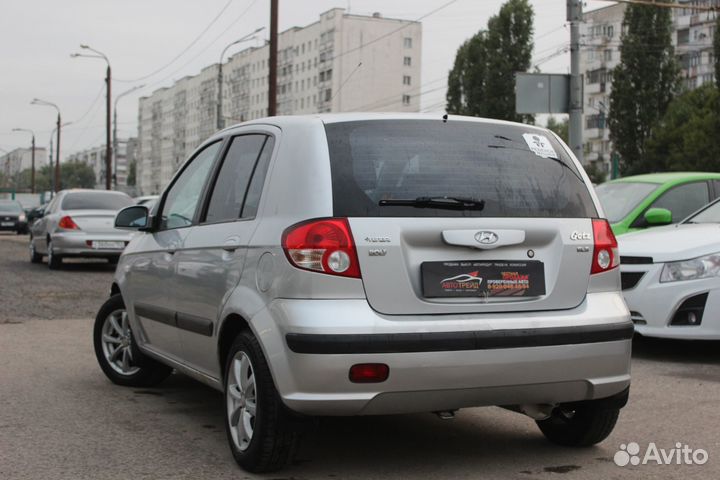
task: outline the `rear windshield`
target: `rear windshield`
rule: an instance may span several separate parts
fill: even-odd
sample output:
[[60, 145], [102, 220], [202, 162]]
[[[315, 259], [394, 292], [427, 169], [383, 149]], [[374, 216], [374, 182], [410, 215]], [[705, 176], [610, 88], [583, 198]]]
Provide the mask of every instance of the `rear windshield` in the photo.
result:
[[0, 202], [0, 212], [7, 213], [18, 213], [23, 211], [20, 204], [19, 203], [11, 202]]
[[[330, 157], [333, 189], [334, 215], [346, 217], [441, 217], [464, 216], [499, 217], [545, 217], [584, 218], [598, 216], [587, 188], [560, 144], [552, 137], [530, 127], [451, 121], [447, 122], [427, 120], [376, 120], [326, 124]], [[486, 202], [483, 210], [455, 210], [401, 206], [378, 206], [380, 200], [444, 196], [472, 198]]]
[[61, 207], [62, 210], [117, 210], [134, 204], [133, 200], [128, 196], [123, 194], [106, 192], [80, 192], [67, 194], [63, 199]]

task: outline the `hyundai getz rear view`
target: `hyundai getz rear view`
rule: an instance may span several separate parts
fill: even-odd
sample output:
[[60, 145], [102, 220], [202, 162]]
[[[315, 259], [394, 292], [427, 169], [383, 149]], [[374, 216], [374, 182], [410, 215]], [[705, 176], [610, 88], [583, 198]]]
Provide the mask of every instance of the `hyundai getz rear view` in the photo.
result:
[[175, 369], [223, 392], [227, 437], [235, 460], [248, 471], [278, 470], [290, 460], [304, 425], [311, 417], [431, 412], [450, 419], [460, 407], [501, 406], [530, 416], [549, 440], [560, 445], [589, 446], [609, 436], [628, 397], [632, 325], [620, 292], [617, 244], [582, 167], [552, 132], [534, 126], [453, 116], [347, 114], [267, 118], [227, 128], [206, 141], [180, 169], [150, 214], [144, 206], [126, 207], [116, 218], [116, 227], [139, 230], [120, 258], [110, 298], [97, 315], [94, 346], [102, 369], [113, 382], [123, 385], [155, 385]]

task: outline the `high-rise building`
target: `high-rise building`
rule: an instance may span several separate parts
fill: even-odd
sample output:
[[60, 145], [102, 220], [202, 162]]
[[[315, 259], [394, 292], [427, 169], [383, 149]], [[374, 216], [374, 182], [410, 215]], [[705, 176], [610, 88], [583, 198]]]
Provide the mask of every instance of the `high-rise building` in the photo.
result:
[[[304, 27], [294, 27], [280, 33], [278, 40], [278, 71], [277, 110], [279, 115], [358, 111], [394, 111], [417, 112], [420, 108], [420, 85], [422, 28], [419, 22], [387, 18], [378, 13], [368, 16], [349, 14], [339, 7], [321, 14], [318, 21]], [[140, 194], [160, 193], [178, 167], [197, 146], [217, 130], [218, 63], [204, 68], [198, 75], [181, 78], [171, 87], [159, 89], [149, 96], [140, 99], [137, 176]], [[268, 71], [269, 45], [245, 49], [232, 56], [223, 65], [222, 123], [228, 125], [266, 116], [268, 103]]]
[[[130, 163], [134, 161], [137, 150], [137, 138], [131, 138], [127, 139], [118, 139], [116, 149], [114, 153], [115, 161], [111, 175], [116, 175], [116, 181], [117, 189], [125, 191], [128, 190], [127, 180]], [[105, 145], [103, 144], [66, 156], [66, 161], [75, 161], [84, 163], [92, 167], [95, 174], [95, 188], [104, 189], [106, 185], [106, 167], [105, 158], [106, 154]]]
[[623, 18], [626, 5], [621, 3], [590, 11], [585, 13], [581, 31], [582, 38], [581, 47], [581, 70], [584, 79], [583, 100], [583, 133], [584, 163], [594, 164], [602, 171], [609, 173], [612, 149], [606, 120], [609, 112], [609, 98], [612, 84], [611, 77], [612, 69], [621, 62], [619, 49]]
[[[15, 176], [24, 170], [32, 168], [32, 148], [17, 148], [0, 156], [0, 171], [7, 182], [11, 182]], [[40, 147], [36, 147], [35, 152], [35, 164], [36, 172], [46, 165], [48, 161], [46, 148]]]
[[[604, 172], [611, 173], [611, 156], [613, 151], [606, 120], [611, 113], [609, 99], [612, 84], [611, 71], [621, 60], [620, 54], [621, 36], [623, 32], [623, 20], [626, 4], [621, 3], [591, 11], [585, 13], [582, 31], [581, 68], [584, 78], [584, 113], [583, 132], [584, 160], [586, 164], [594, 163]], [[715, 33], [716, 12], [700, 10], [692, 7], [720, 6], [720, 0], [678, 0], [678, 3], [687, 4], [687, 8], [672, 9], [673, 34], [672, 38], [674, 49], [680, 65], [684, 87], [690, 90], [714, 81], [713, 40]], [[659, 8], [649, 6], [645, 8]]]
[[675, 31], [675, 50], [679, 60], [684, 86], [689, 89], [694, 89], [706, 83], [714, 82], [714, 68], [713, 41], [714, 35], [719, 33], [714, 31], [718, 11], [699, 10], [693, 6], [720, 7], [720, 0], [679, 0], [678, 3], [687, 4], [688, 8], [678, 9], [673, 10], [673, 20]]

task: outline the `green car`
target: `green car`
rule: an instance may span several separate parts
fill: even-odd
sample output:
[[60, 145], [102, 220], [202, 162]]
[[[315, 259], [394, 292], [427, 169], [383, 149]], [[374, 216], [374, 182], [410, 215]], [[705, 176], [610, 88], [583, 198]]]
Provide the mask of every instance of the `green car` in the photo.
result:
[[596, 187], [597, 194], [615, 235], [619, 235], [650, 227], [677, 223], [711, 201], [720, 196], [720, 173], [690, 172], [668, 172], [631, 176], [604, 183]]

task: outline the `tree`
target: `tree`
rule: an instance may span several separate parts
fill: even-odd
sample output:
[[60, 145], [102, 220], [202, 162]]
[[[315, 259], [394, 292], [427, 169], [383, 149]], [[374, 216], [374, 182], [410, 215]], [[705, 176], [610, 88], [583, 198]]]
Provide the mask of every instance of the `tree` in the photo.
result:
[[133, 161], [131, 161], [128, 168], [127, 185], [130, 186], [135, 186], [136, 184], [137, 167], [136, 162], [134, 159]]
[[566, 117], [561, 121], [557, 121], [554, 116], [550, 116], [547, 121], [546, 128], [547, 128], [555, 133], [566, 143], [568, 143], [569, 134], [568, 133], [568, 118]]
[[527, 0], [508, 0], [501, 8], [498, 14], [490, 18], [487, 30], [479, 32], [458, 48], [453, 69], [449, 72], [447, 100], [447, 112], [515, 121], [533, 121], [532, 115], [522, 115], [515, 113], [515, 73], [529, 70], [533, 45], [532, 39], [534, 11]]
[[61, 170], [61, 189], [76, 188], [95, 188], [96, 180], [94, 169], [89, 165], [83, 162], [77, 161], [71, 161], [60, 164]]
[[719, 89], [720, 87], [720, 16], [718, 16], [716, 21], [714, 37], [714, 46], [715, 78], [716, 84]]
[[484, 94], [486, 58], [485, 43], [485, 32], [481, 31], [462, 44], [458, 49], [455, 60], [455, 64], [448, 77], [447, 108], [448, 113], [476, 116], [480, 116], [480, 108]]
[[653, 131], [647, 142], [646, 162], [640, 165], [644, 171], [720, 171], [720, 144], [717, 137], [720, 130], [720, 91], [714, 84], [706, 84], [696, 89], [685, 93], [674, 100], [670, 105], [665, 115]]
[[592, 162], [583, 166], [591, 182], [596, 185], [602, 183], [606, 181], [607, 175], [603, 169], [599, 167], [597, 162]]
[[643, 173], [647, 169], [646, 152], [646, 142], [656, 124], [663, 116], [679, 88], [679, 70], [671, 40], [672, 30], [670, 9], [643, 5], [628, 5], [623, 22], [626, 32], [622, 35], [620, 48], [621, 62], [612, 72], [612, 91], [610, 97], [610, 114], [608, 118], [608, 125], [610, 129], [610, 138], [621, 158], [621, 171], [625, 174]]

